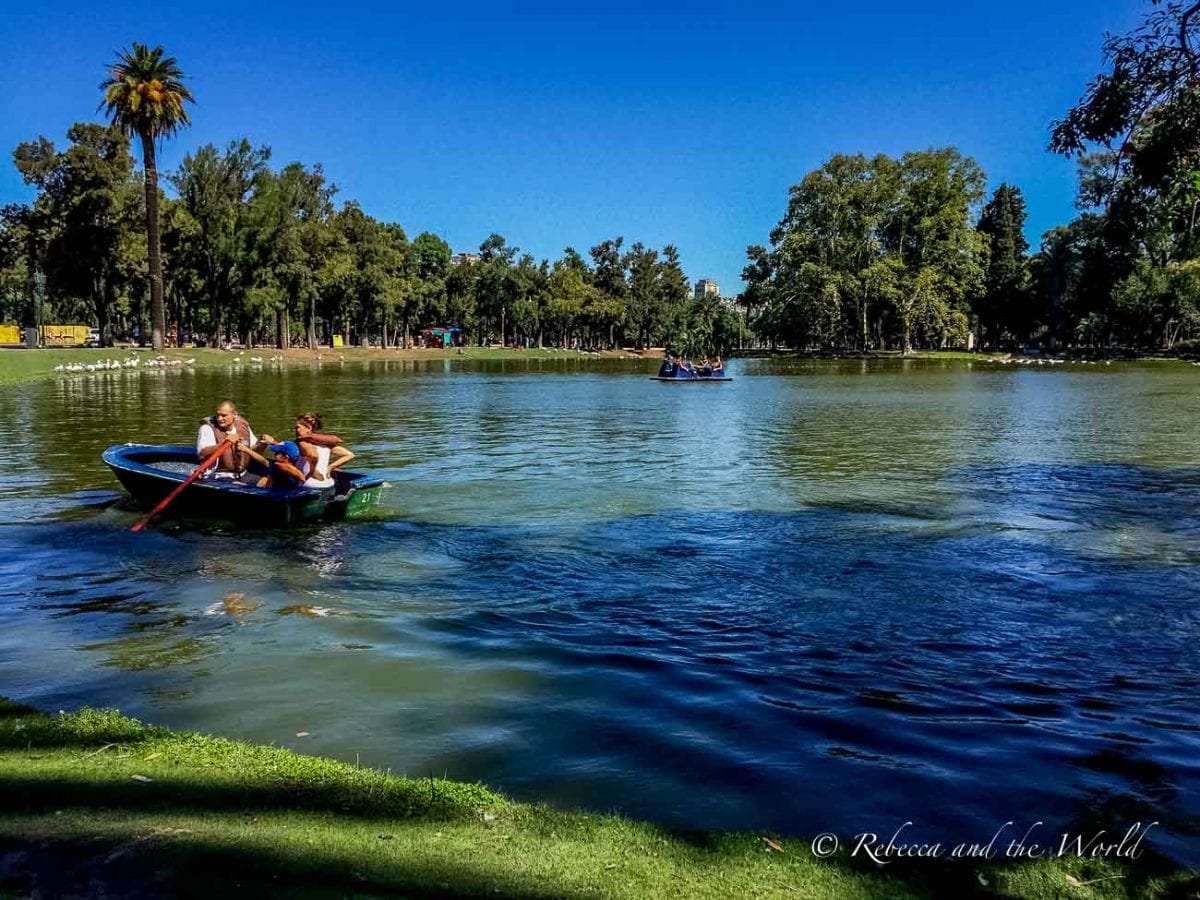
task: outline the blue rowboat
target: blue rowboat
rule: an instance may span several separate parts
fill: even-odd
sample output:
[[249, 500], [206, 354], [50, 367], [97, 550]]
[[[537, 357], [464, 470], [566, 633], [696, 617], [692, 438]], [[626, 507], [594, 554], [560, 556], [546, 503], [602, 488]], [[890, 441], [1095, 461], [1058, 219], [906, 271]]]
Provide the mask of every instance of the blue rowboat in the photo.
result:
[[[218, 518], [249, 525], [282, 526], [348, 517], [377, 502], [383, 483], [382, 479], [371, 475], [336, 470], [333, 474], [335, 485], [330, 488], [267, 489], [215, 477], [201, 477], [188, 486], [168, 507], [164, 515]], [[141, 508], [150, 510], [187, 478], [198, 464], [195, 447], [124, 444], [108, 448], [101, 457]], [[252, 461], [250, 470], [265, 474], [265, 470]]]
[[733, 376], [705, 376], [701, 375], [687, 376], [676, 376], [652, 376], [651, 380], [664, 382], [679, 383], [720, 382], [728, 382], [733, 380]]

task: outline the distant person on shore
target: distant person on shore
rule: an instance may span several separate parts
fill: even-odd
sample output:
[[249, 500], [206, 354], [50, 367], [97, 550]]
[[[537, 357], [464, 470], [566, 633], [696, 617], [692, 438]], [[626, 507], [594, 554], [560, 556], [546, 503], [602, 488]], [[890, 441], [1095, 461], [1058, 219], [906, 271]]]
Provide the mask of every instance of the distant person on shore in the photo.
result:
[[230, 400], [224, 400], [218, 406], [214, 415], [201, 421], [197, 436], [197, 455], [201, 464], [217, 453], [221, 454], [212, 477], [232, 479], [254, 484], [259, 477], [246, 471], [251, 455], [259, 447], [259, 442], [247, 421], [239, 415], [235, 404]]

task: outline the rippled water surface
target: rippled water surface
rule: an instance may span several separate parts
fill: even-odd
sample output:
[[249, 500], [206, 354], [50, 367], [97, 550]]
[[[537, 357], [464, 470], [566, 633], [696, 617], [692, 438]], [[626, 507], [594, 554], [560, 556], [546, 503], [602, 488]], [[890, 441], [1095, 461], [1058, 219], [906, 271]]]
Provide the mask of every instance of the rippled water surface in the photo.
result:
[[[1113, 828], [1158, 819], [1153, 845], [1184, 862], [1200, 863], [1200, 369], [1172, 363], [1017, 368], [962, 362], [735, 362], [732, 384], [670, 385], [647, 380], [652, 363], [551, 361], [340, 364], [306, 368], [99, 373], [0, 389], [0, 693], [52, 709], [108, 704], [153, 721], [276, 743], [409, 773], [483, 781], [516, 796], [706, 828], [767, 828], [786, 833], [889, 831], [906, 821], [945, 840], [986, 840], [1004, 821]], [[172, 521], [139, 536], [99, 453], [119, 441], [190, 443], [198, 420], [223, 396], [234, 395], [257, 431], [287, 432], [293, 414], [314, 407], [391, 486], [368, 519], [291, 533]]]

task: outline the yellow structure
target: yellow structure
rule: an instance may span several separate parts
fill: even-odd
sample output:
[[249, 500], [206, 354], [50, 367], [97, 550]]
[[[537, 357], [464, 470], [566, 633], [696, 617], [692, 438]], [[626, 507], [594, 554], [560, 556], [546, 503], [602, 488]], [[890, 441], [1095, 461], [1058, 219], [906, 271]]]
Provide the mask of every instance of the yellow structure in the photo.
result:
[[335, 348], [339, 348], [344, 346], [343, 336], [339, 334], [334, 334], [332, 340], [332, 346]]
[[22, 343], [22, 327], [15, 325], [0, 325], [0, 345], [16, 345]]
[[90, 328], [85, 325], [44, 325], [41, 329], [41, 347], [57, 347], [80, 346], [86, 343]]

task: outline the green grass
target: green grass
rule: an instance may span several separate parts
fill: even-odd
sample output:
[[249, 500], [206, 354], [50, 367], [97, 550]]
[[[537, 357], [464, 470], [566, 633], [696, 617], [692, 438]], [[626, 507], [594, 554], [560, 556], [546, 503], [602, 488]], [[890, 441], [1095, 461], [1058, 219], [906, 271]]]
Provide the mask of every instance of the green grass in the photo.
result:
[[[0, 385], [16, 383], [58, 376], [53, 370], [56, 365], [66, 365], [76, 363], [87, 365], [105, 359], [123, 360], [134, 354], [138, 355], [142, 364], [156, 356], [152, 351], [145, 350], [77, 348], [61, 349], [0, 349]], [[218, 350], [199, 350], [172, 350], [162, 354], [169, 358], [183, 360], [196, 359], [196, 367], [228, 362], [229, 354]]]
[[899, 353], [895, 354], [896, 358], [923, 359], [968, 359], [977, 360], [981, 358], [1007, 356], [1011, 355], [1004, 353], [981, 353], [966, 351], [944, 351], [918, 350], [912, 352], [906, 357]]
[[[85, 365], [108, 359], [124, 360], [132, 355], [138, 356], [142, 366], [159, 354], [147, 349], [112, 348], [108, 349], [80, 348], [56, 349], [0, 349], [0, 386], [54, 377], [87, 377], [90, 373], [56, 373], [54, 367], [60, 365], [81, 364]], [[467, 347], [460, 354], [458, 348], [410, 351], [352, 348], [322, 348], [314, 353], [307, 351], [290, 351], [284, 360], [287, 365], [312, 365], [318, 353], [324, 361], [368, 362], [376, 360], [489, 359], [589, 359], [597, 356], [572, 350], [536, 349], [525, 351], [497, 348]], [[215, 349], [192, 349], [167, 350], [163, 354], [168, 360], [193, 361], [189, 367], [198, 369], [242, 365], [250, 372], [249, 359], [256, 356], [268, 361], [280, 352], [270, 348], [258, 348], [238, 353]], [[627, 352], [628, 358], [637, 359], [636, 353]], [[657, 360], [656, 356], [649, 354], [644, 358]]]
[[[901, 898], [927, 896], [1119, 898], [1186, 897], [1200, 886], [1184, 872], [1152, 871], [1077, 860], [1003, 866], [917, 861], [880, 868], [814, 859], [804, 841], [779, 839], [774, 850], [760, 835], [683, 833], [613, 816], [560, 812], [510, 801], [485, 787], [433, 779], [409, 779], [275, 748], [149, 727], [110, 711], [84, 710], [52, 717], [0, 700], [0, 895], [287, 896], [723, 897]], [[1118, 878], [1080, 886], [1076, 882], [1109, 876]]]
[[828, 359], [916, 359], [939, 360], [953, 359], [978, 360], [995, 357], [1007, 357], [1013, 355], [1005, 352], [984, 352], [953, 350], [914, 350], [906, 356], [899, 350], [875, 350], [861, 351], [846, 350], [781, 351], [762, 351], [748, 350], [739, 355], [751, 357], [762, 354], [769, 357], [811, 359], [821, 360]]

